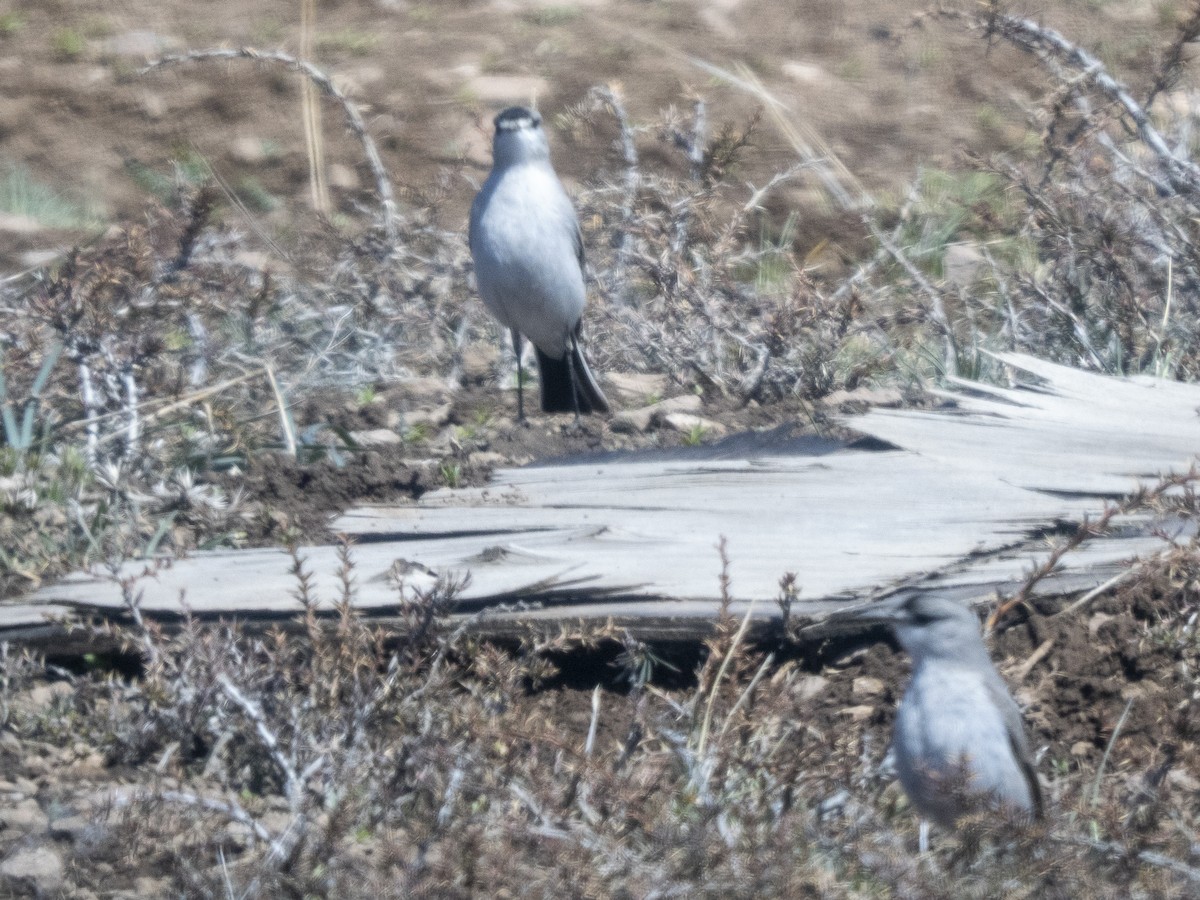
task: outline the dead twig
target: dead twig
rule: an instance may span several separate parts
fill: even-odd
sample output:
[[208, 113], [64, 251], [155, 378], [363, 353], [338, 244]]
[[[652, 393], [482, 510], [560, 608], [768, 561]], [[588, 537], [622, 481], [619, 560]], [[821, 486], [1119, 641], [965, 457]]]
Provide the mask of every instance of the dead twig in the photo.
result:
[[341, 105], [349, 127], [361, 144], [365, 158], [372, 173], [381, 207], [384, 228], [389, 244], [394, 245], [398, 238], [396, 219], [397, 210], [392, 186], [376, 147], [356, 106], [334, 83], [330, 76], [310, 62], [280, 51], [262, 51], [249, 47], [231, 49], [205, 49], [161, 57], [140, 69], [137, 74], [144, 75], [161, 68], [199, 61], [244, 59], [253, 61], [279, 64], [304, 75], [326, 95]]

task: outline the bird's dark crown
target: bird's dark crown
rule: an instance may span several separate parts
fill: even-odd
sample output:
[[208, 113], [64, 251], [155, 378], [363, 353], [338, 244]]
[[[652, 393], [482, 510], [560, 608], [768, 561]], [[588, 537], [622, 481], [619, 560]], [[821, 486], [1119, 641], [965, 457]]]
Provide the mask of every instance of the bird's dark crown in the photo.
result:
[[542, 121], [540, 114], [527, 108], [516, 106], [504, 110], [495, 117], [495, 127], [497, 131], [513, 131], [528, 128], [539, 128]]
[[965, 619], [963, 606], [948, 599], [919, 594], [909, 599], [900, 609], [903, 621], [916, 625], [922, 626], [949, 619]]

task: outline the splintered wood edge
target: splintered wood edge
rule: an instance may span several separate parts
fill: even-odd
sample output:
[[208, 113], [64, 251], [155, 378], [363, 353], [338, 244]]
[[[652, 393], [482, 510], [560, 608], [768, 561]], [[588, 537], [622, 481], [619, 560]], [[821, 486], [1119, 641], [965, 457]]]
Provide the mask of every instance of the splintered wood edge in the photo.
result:
[[[579, 608], [531, 605], [528, 609], [501, 607], [448, 615], [447, 629], [462, 627], [468, 634], [500, 642], [515, 641], [528, 636], [547, 638], [562, 634], [583, 636], [601, 629], [655, 644], [694, 644], [710, 637], [718, 621], [718, 603], [704, 614], [647, 613], [649, 604], [671, 602], [674, 598], [642, 599], [597, 605], [593, 613], [581, 616]], [[776, 602], [736, 600], [730, 616], [739, 622], [750, 611], [746, 640], [760, 644], [790, 640], [801, 649], [864, 631], [868, 627], [847, 615], [874, 601], [914, 592], [939, 595], [976, 607], [995, 600], [997, 592], [1009, 593], [1020, 587], [1020, 581], [939, 585], [916, 583], [899, 585], [870, 597], [814, 600], [794, 609], [787, 627]], [[71, 612], [59, 606], [59, 615], [38, 623], [25, 622], [0, 629], [0, 641], [54, 657], [73, 657], [91, 653], [141, 652], [127, 610], [79, 605]], [[305, 628], [299, 608], [285, 613], [213, 613], [193, 616], [202, 625], [235, 624], [242, 635], [256, 635], [276, 630], [299, 635]], [[1032, 596], [1039, 598], [1072, 597], [1105, 582], [1120, 566], [1109, 564], [1083, 572], [1063, 571], [1044, 578]], [[405, 619], [386, 608], [355, 610], [364, 626], [389, 630], [399, 639], [404, 633]], [[184, 622], [183, 613], [143, 613], [143, 617], [168, 638], [180, 633]], [[327, 628], [335, 628], [339, 617], [334, 609], [323, 609], [317, 617]], [[117, 634], [111, 626], [127, 626]]]

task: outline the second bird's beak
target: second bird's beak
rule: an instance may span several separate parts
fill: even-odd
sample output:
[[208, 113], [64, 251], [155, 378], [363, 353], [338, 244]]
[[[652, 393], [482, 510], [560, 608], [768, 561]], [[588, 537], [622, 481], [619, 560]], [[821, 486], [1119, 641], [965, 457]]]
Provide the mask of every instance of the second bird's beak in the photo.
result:
[[841, 613], [847, 621], [880, 622], [894, 623], [903, 619], [904, 615], [902, 608], [909, 598], [906, 594], [879, 601], [872, 602], [864, 606]]

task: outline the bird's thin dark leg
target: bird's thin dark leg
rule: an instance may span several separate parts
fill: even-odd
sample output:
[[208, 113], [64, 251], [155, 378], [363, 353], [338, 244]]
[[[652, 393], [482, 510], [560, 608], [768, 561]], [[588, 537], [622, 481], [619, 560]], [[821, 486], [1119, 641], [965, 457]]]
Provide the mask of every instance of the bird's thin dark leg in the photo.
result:
[[570, 338], [570, 346], [568, 349], [568, 366], [570, 377], [572, 398], [575, 416], [575, 424], [578, 425], [580, 421], [580, 411], [577, 381], [575, 369], [575, 357], [578, 351], [576, 337], [572, 334]]
[[520, 332], [513, 328], [511, 332], [513, 346], [517, 362], [518, 400], [518, 407], [517, 422], [525, 422], [525, 416], [523, 406], [523, 392], [522, 339]]

